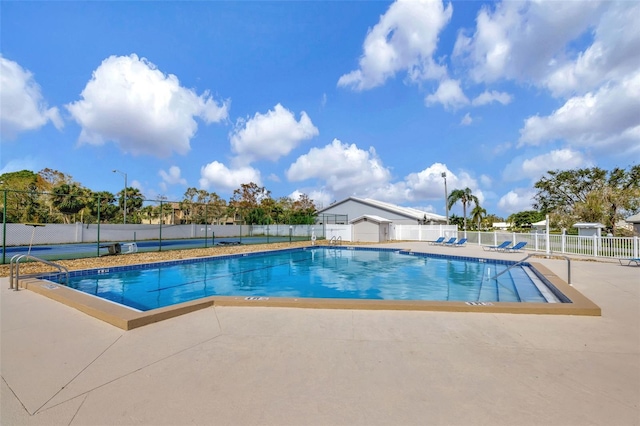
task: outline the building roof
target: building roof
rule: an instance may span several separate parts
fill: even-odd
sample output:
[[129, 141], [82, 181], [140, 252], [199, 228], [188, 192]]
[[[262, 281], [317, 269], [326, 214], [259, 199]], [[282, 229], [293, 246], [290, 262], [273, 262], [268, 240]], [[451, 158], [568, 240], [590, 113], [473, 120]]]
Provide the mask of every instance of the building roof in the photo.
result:
[[637, 214], [636, 214], [626, 218], [625, 221], [629, 223], [640, 223], [640, 213], [639, 213]]
[[391, 223], [392, 221], [383, 217], [375, 215], [370, 215], [366, 214], [368, 215], [363, 215], [356, 218], [348, 222], [350, 223], [354, 223], [358, 222], [362, 220], [366, 220], [378, 223]]
[[344, 203], [352, 201], [389, 211], [415, 220], [422, 220], [426, 217], [427, 221], [431, 220], [438, 221], [445, 221], [447, 217], [427, 212], [413, 208], [400, 206], [368, 198], [365, 199], [356, 197], [349, 197], [318, 211], [318, 214]]
[[572, 227], [579, 228], [591, 229], [596, 228], [605, 228], [605, 226], [603, 224], [599, 223], [575, 223]]

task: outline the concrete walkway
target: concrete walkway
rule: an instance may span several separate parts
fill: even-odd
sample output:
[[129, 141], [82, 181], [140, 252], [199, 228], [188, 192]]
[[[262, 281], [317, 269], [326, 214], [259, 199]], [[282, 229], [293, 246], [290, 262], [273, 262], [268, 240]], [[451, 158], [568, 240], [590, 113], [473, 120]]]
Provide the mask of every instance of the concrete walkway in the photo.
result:
[[[29, 291], [9, 292], [7, 279], [1, 279], [1, 425], [187, 425], [574, 425], [640, 425], [640, 267], [623, 267], [616, 263], [572, 261], [573, 286], [602, 308], [602, 317], [585, 317], [500, 314], [214, 307], [126, 332]], [[439, 248], [420, 243], [394, 243], [394, 247], [471, 256], [521, 258], [523, 254], [490, 254], [475, 247]], [[566, 261], [537, 259], [560, 277], [566, 278]]]

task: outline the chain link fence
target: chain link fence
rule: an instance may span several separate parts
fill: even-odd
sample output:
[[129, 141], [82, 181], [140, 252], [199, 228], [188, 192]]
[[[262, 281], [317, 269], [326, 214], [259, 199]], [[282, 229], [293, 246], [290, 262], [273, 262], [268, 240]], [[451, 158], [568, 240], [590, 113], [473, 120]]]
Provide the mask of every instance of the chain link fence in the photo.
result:
[[148, 200], [138, 197], [117, 198], [108, 193], [76, 194], [44, 193], [25, 191], [3, 190], [0, 194], [2, 221], [0, 240], [2, 250], [1, 259], [2, 264], [9, 263], [13, 255], [28, 254], [47, 260], [73, 259], [131, 252], [158, 251], [177, 249], [207, 248], [215, 245], [256, 244], [299, 241], [324, 238], [324, 224], [341, 222], [347, 219], [323, 214], [320, 221], [316, 216], [294, 211], [262, 215], [262, 224], [245, 224], [243, 218], [248, 212], [240, 212], [219, 201], [215, 203], [201, 203], [189, 201]]

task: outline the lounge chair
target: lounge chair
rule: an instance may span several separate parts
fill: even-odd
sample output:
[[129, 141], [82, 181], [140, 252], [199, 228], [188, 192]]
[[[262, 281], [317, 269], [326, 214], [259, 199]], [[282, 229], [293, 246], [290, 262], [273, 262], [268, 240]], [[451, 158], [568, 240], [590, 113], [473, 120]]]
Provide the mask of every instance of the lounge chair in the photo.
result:
[[486, 251], [499, 251], [508, 247], [511, 243], [511, 241], [505, 241], [499, 245], [491, 246], [483, 246], [483, 250]]
[[439, 245], [443, 243], [445, 239], [445, 237], [439, 237], [438, 239], [429, 243], [431, 245]]
[[467, 241], [467, 238], [463, 238], [451, 245], [453, 247], [461, 247], [465, 245]]
[[447, 241], [441, 244], [442, 245], [447, 246], [451, 246], [455, 243], [457, 239], [456, 237], [452, 237]]
[[512, 247], [507, 247], [500, 250], [502, 252], [521, 252], [523, 248], [527, 245], [527, 242], [520, 242], [518, 243]]
[[630, 266], [633, 264], [632, 263], [636, 265], [634, 266], [640, 266], [640, 258], [621, 258], [619, 259], [620, 265], [625, 266]]

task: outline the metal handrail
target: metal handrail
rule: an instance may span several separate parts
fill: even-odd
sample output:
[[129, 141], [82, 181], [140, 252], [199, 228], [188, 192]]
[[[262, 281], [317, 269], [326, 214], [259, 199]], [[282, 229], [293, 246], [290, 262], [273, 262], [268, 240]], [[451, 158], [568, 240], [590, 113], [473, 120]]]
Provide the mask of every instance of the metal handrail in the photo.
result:
[[[69, 272], [67, 268], [59, 264], [52, 262], [31, 255], [19, 254], [13, 256], [10, 262], [10, 284], [9, 289], [14, 289], [14, 291], [19, 291], [19, 282], [20, 276], [19, 269], [20, 261], [29, 259], [34, 261], [43, 263], [47, 265], [58, 269], [59, 274], [65, 273], [65, 284], [68, 285], [69, 279]], [[37, 276], [41, 274], [39, 274], [28, 275], [31, 276]], [[14, 272], [14, 267], [15, 269], [15, 275]], [[14, 286], [14, 281], [15, 283], [15, 289]]]
[[333, 236], [330, 240], [329, 244], [332, 245], [341, 245], [342, 241], [342, 240], [341, 236]]
[[528, 255], [524, 258], [512, 265], [507, 268], [494, 276], [492, 279], [497, 279], [501, 275], [505, 273], [514, 267], [521, 264], [531, 257], [547, 257], [552, 255], [554, 256], [563, 257], [567, 262], [568, 271], [567, 274], [567, 283], [571, 286], [571, 277], [570, 258], [564, 255], [553, 254], [553, 251], [548, 254], [534, 253]]

